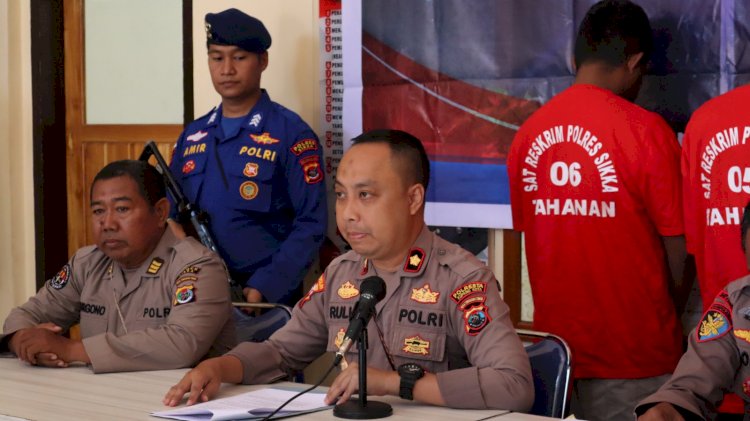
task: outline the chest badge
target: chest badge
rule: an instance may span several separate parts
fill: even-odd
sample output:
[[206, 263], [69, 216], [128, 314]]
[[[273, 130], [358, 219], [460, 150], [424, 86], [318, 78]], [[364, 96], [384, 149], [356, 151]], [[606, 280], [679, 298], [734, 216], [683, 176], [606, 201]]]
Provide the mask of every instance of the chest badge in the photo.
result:
[[256, 177], [258, 174], [258, 168], [259, 168], [257, 163], [246, 163], [245, 167], [242, 174], [249, 178]]
[[193, 171], [196, 167], [195, 162], [194, 160], [190, 160], [186, 162], [185, 163], [182, 168], [182, 173], [184, 174], [188, 174]]
[[350, 281], [346, 281], [337, 291], [338, 296], [344, 299], [349, 299], [355, 297], [359, 295], [359, 291]]
[[257, 196], [258, 192], [258, 188], [257, 184], [251, 181], [246, 181], [240, 185], [240, 194], [243, 199], [248, 200], [252, 200]]
[[208, 132], [204, 131], [201, 131], [194, 133], [186, 137], [186, 140], [192, 142], [197, 142], [201, 140], [207, 136]]
[[429, 284], [425, 283], [423, 287], [419, 288], [413, 288], [412, 293], [410, 298], [414, 301], [421, 303], [432, 304], [437, 303], [440, 292], [432, 291]]
[[404, 339], [404, 346], [402, 349], [404, 352], [413, 354], [422, 355], [428, 355], [430, 351], [430, 341], [427, 340], [418, 335], [410, 337]]
[[342, 345], [345, 336], [345, 332], [344, 328], [340, 328], [336, 336], [334, 341], [334, 345], [338, 348]]
[[416, 273], [419, 272], [423, 264], [425, 256], [425, 252], [420, 248], [415, 247], [410, 250], [406, 263], [404, 267], [404, 272]]
[[252, 134], [249, 135], [252, 139], [255, 142], [259, 144], [266, 145], [270, 145], [275, 144], [280, 142], [279, 140], [271, 137], [269, 132], [265, 132], [260, 135], [256, 135]]

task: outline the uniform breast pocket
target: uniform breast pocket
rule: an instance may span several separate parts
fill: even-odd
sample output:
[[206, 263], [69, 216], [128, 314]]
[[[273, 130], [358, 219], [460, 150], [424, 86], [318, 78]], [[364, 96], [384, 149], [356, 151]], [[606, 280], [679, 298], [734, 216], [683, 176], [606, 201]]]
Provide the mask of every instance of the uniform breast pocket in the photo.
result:
[[[348, 322], [337, 322], [329, 324], [328, 336], [327, 351], [334, 352], [338, 351], [339, 348], [343, 342], [346, 331], [348, 327]], [[348, 353], [355, 353], [357, 348], [353, 346]]]
[[235, 191], [231, 194], [232, 202], [236, 209], [260, 212], [267, 212], [271, 207], [273, 196], [273, 179], [275, 168], [275, 164], [271, 162], [267, 162], [260, 160], [244, 159], [233, 163], [232, 168], [229, 172], [229, 180], [230, 188]]
[[428, 331], [414, 327], [398, 326], [394, 332], [390, 348], [390, 352], [399, 360], [397, 364], [407, 362], [403, 360], [420, 360], [424, 361], [423, 368], [433, 371], [444, 359], [445, 354], [446, 336], [444, 332], [434, 331]]

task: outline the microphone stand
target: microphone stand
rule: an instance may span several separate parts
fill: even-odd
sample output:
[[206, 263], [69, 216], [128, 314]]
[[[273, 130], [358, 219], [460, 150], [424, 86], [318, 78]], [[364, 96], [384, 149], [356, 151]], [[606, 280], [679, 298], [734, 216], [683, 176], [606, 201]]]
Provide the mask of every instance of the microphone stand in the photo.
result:
[[367, 329], [365, 326], [361, 331], [358, 340], [359, 385], [358, 400], [351, 399], [344, 403], [334, 407], [333, 413], [336, 417], [348, 419], [374, 419], [387, 417], [392, 415], [392, 406], [383, 402], [367, 400], [367, 358], [366, 354], [367, 346]]

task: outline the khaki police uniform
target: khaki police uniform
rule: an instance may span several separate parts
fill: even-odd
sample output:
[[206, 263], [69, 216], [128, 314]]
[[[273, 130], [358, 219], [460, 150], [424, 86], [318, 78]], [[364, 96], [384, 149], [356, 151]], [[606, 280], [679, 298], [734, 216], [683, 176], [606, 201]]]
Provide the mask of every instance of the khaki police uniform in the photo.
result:
[[167, 228], [154, 251], [137, 269], [125, 273], [119, 265], [94, 246], [82, 247], [54, 278], [50, 279], [40, 291], [26, 303], [12, 310], [5, 322], [0, 342], [7, 351], [6, 335], [45, 322], [51, 322], [65, 328], [79, 321], [83, 344], [89, 356], [94, 373], [182, 368], [193, 365], [206, 355], [221, 355], [235, 345], [234, 328], [230, 315], [231, 308], [226, 271], [219, 258], [193, 239], [179, 240]]
[[667, 402], [698, 415], [704, 419], [714, 419], [717, 406], [723, 398], [725, 391], [733, 392], [745, 401], [745, 413], [750, 412], [750, 275], [731, 283], [719, 293], [712, 304], [708, 308], [694, 331], [689, 335], [688, 350], [682, 357], [673, 375], [658, 391], [638, 404], [636, 411], [640, 415], [655, 403]]
[[[371, 320], [368, 326], [368, 366], [385, 370], [392, 370], [386, 354], [386, 347], [397, 366], [407, 362], [417, 363], [430, 372], [436, 373], [441, 394], [448, 406], [458, 408], [499, 408], [524, 411], [529, 409], [533, 400], [533, 386], [528, 357], [510, 321], [508, 307], [500, 298], [498, 285], [491, 271], [469, 253], [432, 233], [425, 226], [399, 270], [391, 274], [378, 272], [368, 260], [351, 251], [333, 261], [306, 296], [296, 305], [290, 322], [264, 343], [243, 343], [229, 353], [242, 361], [244, 369], [243, 383], [266, 383], [286, 376], [289, 372], [302, 369], [325, 351], [336, 351], [343, 339], [353, 307], [359, 299], [359, 288], [363, 279], [372, 276], [381, 276], [386, 282], [386, 297], [377, 304], [377, 322], [382, 330], [384, 341], [380, 341], [375, 321]], [[354, 345], [345, 358], [350, 362], [357, 362], [357, 351]]]

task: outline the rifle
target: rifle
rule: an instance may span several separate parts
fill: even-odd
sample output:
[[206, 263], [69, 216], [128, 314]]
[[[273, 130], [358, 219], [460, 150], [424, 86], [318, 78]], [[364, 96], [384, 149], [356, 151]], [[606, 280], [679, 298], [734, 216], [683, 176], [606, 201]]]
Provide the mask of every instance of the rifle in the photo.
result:
[[[152, 155], [156, 160], [156, 168], [164, 177], [166, 186], [176, 205], [180, 220], [184, 220], [189, 218], [195, 231], [203, 245], [218, 255], [220, 254], [207, 225], [208, 215], [187, 199], [182, 190], [175, 180], [170, 170], [168, 165], [161, 154], [155, 142], [152, 140], [147, 142], [138, 160], [147, 162]], [[228, 276], [229, 287], [234, 301], [245, 301], [241, 286]]]

